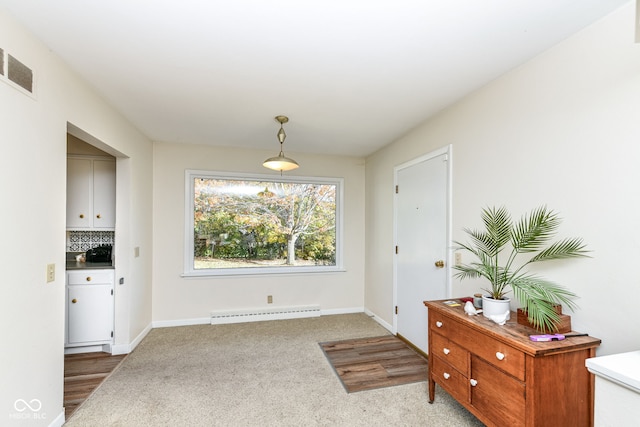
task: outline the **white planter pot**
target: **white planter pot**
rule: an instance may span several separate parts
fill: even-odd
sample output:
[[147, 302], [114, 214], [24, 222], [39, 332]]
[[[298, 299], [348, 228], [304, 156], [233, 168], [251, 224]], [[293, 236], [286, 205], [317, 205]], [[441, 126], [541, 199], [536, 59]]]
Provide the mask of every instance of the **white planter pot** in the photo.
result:
[[483, 294], [483, 315], [491, 320], [491, 316], [495, 316], [500, 317], [506, 315], [506, 320], [510, 320], [510, 299], [506, 298], [501, 300], [497, 300], [489, 297]]

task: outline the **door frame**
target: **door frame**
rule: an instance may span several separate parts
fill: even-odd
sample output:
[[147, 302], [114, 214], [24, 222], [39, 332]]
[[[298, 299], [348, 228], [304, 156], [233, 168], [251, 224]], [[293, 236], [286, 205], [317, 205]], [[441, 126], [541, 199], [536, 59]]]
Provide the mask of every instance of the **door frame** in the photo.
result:
[[[451, 267], [453, 258], [452, 237], [452, 154], [452, 145], [450, 144], [439, 149], [435, 150], [394, 167], [394, 185], [393, 228], [393, 242], [395, 248], [398, 244], [397, 238], [398, 210], [397, 198], [395, 195], [395, 190], [398, 183], [398, 174], [401, 170], [442, 155], [447, 155], [446, 200], [446, 233], [447, 251], [445, 261], [445, 284], [447, 297], [450, 298], [452, 294], [452, 271]], [[397, 335], [397, 314], [395, 310], [398, 300], [397, 265], [397, 257], [394, 253], [393, 260], [393, 293], [392, 310], [393, 316], [392, 333]]]

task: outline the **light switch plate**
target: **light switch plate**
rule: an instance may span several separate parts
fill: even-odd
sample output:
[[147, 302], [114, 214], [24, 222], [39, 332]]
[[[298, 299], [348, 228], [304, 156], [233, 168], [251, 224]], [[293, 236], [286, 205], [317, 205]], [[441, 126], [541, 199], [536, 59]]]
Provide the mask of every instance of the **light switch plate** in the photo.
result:
[[55, 281], [55, 264], [47, 264], [47, 268], [46, 279], [47, 283], [49, 283]]

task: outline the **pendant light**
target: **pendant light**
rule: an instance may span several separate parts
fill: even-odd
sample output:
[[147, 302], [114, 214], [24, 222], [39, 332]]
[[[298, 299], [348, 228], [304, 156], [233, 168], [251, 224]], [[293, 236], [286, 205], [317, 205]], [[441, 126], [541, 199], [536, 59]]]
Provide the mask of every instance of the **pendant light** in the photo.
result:
[[287, 171], [295, 169], [299, 167], [298, 163], [294, 160], [285, 156], [283, 150], [283, 144], [286, 138], [286, 134], [283, 128], [283, 124], [288, 122], [288, 117], [284, 116], [276, 116], [275, 118], [280, 124], [280, 128], [277, 133], [277, 137], [280, 143], [280, 152], [278, 156], [269, 158], [263, 162], [263, 166], [270, 169], [282, 172], [283, 171]]

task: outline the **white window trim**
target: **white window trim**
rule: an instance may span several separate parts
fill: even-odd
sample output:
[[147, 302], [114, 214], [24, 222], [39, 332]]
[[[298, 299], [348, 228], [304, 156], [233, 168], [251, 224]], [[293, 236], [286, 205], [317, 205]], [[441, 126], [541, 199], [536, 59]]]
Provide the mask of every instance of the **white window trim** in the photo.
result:
[[[186, 169], [185, 174], [185, 221], [184, 271], [182, 277], [240, 276], [295, 274], [335, 273], [345, 271], [343, 264], [343, 209], [344, 203], [343, 196], [344, 178], [290, 176], [282, 176], [197, 170]], [[284, 266], [240, 268], [194, 269], [194, 182], [196, 178], [239, 180], [256, 180], [270, 182], [289, 182], [336, 185], [336, 265], [330, 266]]]

